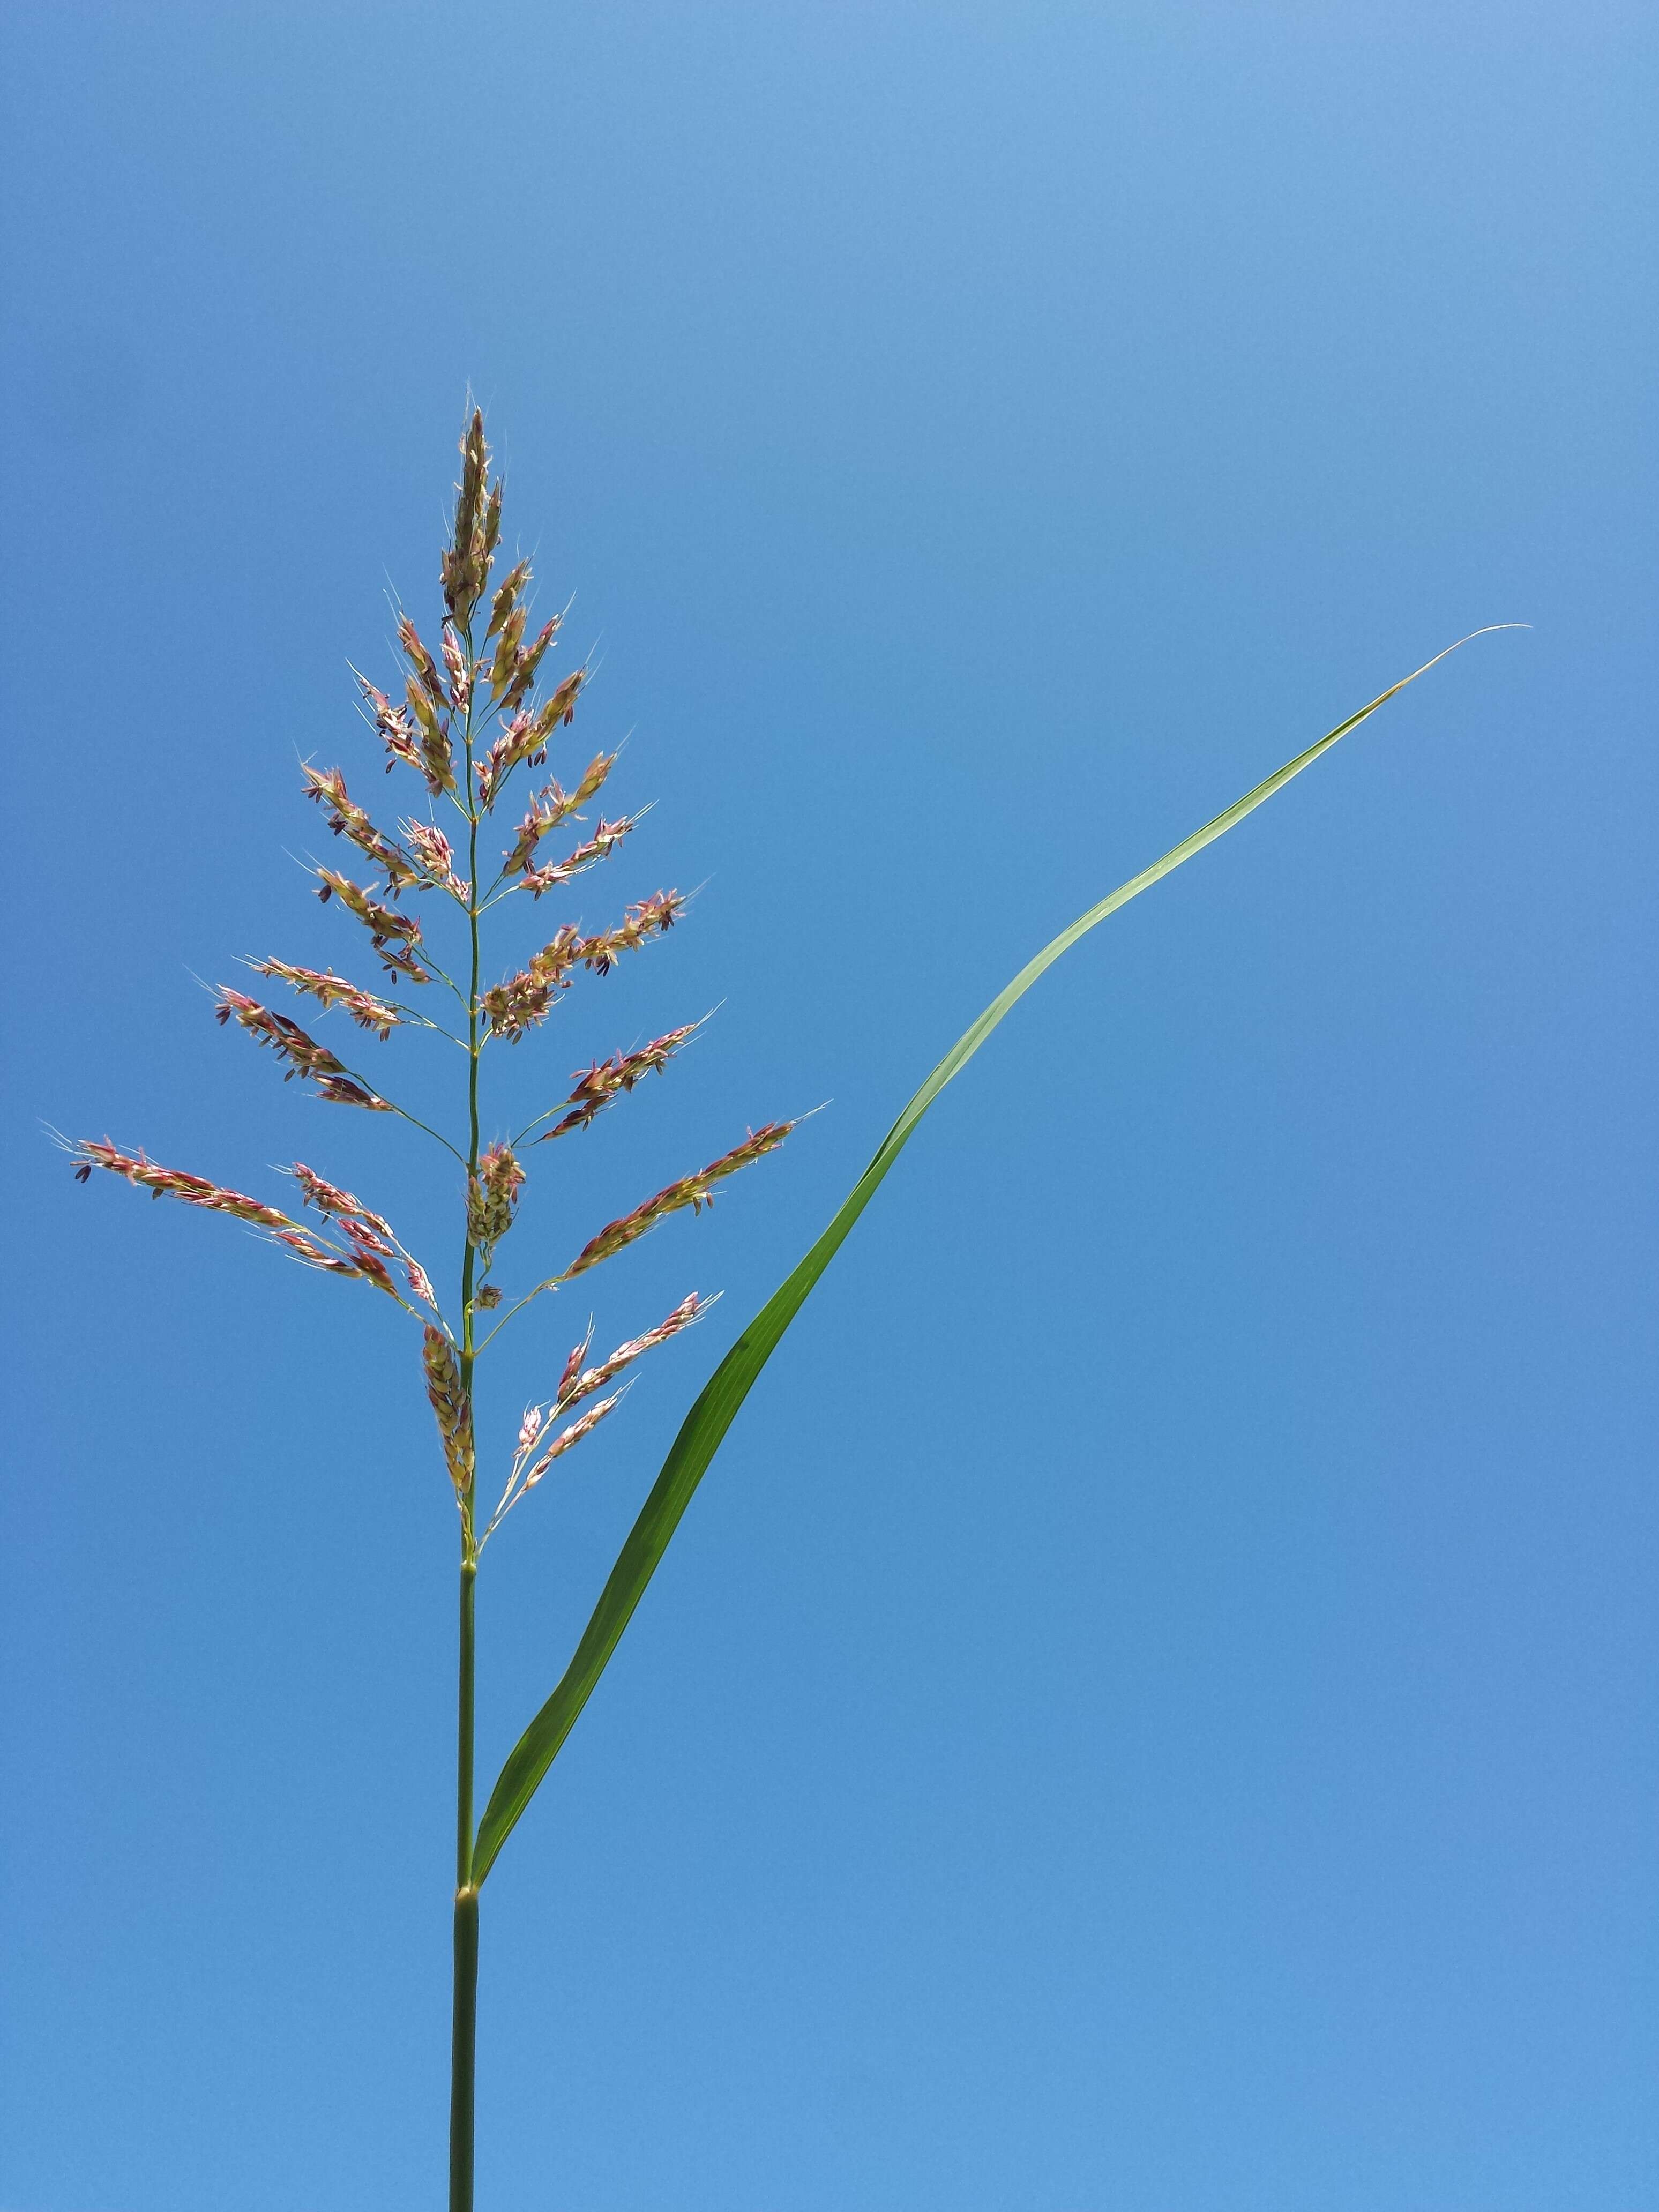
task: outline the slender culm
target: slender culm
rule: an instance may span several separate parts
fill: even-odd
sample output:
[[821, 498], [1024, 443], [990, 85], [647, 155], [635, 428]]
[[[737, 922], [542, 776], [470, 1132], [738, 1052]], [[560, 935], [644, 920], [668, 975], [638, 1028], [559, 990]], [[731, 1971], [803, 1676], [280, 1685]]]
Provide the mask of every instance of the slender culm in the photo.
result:
[[[475, 1815], [476, 1590], [483, 1556], [507, 1516], [618, 1408], [633, 1377], [601, 1398], [615, 1378], [696, 1324], [713, 1302], [696, 1291], [589, 1366], [592, 1319], [543, 1401], [524, 1410], [494, 1509], [477, 1510], [477, 1378], [493, 1343], [523, 1310], [630, 1249], [672, 1216], [708, 1209], [732, 1177], [779, 1149], [799, 1120], [763, 1121], [717, 1157], [598, 1227], [560, 1271], [505, 1291], [495, 1269], [530, 1189], [520, 1149], [573, 1170], [603, 1139], [535, 1149], [581, 1133], [672, 1063], [702, 1026], [694, 1019], [617, 1049], [540, 1091], [538, 1109], [511, 1136], [484, 1133], [508, 1119], [486, 1096], [484, 1069], [519, 1075], [518, 1045], [545, 1025], [583, 977], [602, 978], [664, 939], [685, 915], [681, 892], [659, 885], [596, 930], [568, 915], [550, 931], [542, 901], [637, 843], [641, 812], [586, 826], [581, 812], [613, 774], [617, 748], [572, 759], [536, 791], [516, 824], [495, 811], [518, 776], [544, 767], [587, 690], [582, 666], [539, 690], [562, 618], [530, 624], [531, 562], [520, 559], [490, 592], [501, 537], [503, 495], [476, 409], [465, 423], [453, 532], [439, 565], [443, 605], [434, 652], [408, 611], [396, 622], [402, 673], [387, 691], [357, 676], [366, 717], [423, 814], [385, 829], [350, 797], [342, 770], [304, 768], [303, 785], [351, 868], [368, 865], [370, 881], [319, 866], [316, 896], [364, 935], [385, 978], [373, 992], [337, 973], [262, 956], [246, 964], [354, 1027], [375, 1062], [395, 1031], [466, 1061], [466, 1094], [451, 1097], [449, 1134], [396, 1102], [388, 1085], [245, 994], [221, 986], [216, 1018], [266, 1049], [268, 1063], [326, 1103], [358, 1108], [382, 1133], [405, 1127], [441, 1147], [453, 1181], [462, 1252], [453, 1305], [387, 1219], [301, 1161], [290, 1170], [301, 1214], [99, 1139], [64, 1144], [82, 1183], [98, 1167], [140, 1188], [245, 1224], [313, 1271], [369, 1285], [418, 1325], [420, 1368], [459, 1516], [456, 1778], [449, 2212], [473, 2211], [480, 1890], [591, 1695], [732, 1421], [777, 1344], [933, 1103], [1039, 976], [1084, 935], [1245, 818], [1411, 682], [1396, 683], [1071, 925], [1026, 964], [939, 1063], [903, 1110], [827, 1229], [721, 1359], [685, 1418], [559, 1681], [514, 1746], [483, 1808]], [[485, 983], [484, 925], [520, 925], [496, 982]], [[540, 859], [542, 845], [566, 826], [575, 842], [561, 858]]]

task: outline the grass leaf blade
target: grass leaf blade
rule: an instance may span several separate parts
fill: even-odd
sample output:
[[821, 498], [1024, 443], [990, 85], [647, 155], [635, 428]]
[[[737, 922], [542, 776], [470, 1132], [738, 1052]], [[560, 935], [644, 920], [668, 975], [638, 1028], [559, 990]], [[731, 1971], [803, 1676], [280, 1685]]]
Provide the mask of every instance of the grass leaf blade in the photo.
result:
[[1079, 939], [1238, 823], [1468, 637], [1391, 686], [1174, 848], [1087, 910], [1026, 963], [945, 1056], [905, 1107], [830, 1224], [722, 1359], [684, 1419], [650, 1493], [622, 1549], [565, 1674], [507, 1759], [479, 1824], [472, 1878], [481, 1883], [559, 1751], [605, 1669], [704, 1473], [762, 1369], [930, 1106], [1033, 983]]

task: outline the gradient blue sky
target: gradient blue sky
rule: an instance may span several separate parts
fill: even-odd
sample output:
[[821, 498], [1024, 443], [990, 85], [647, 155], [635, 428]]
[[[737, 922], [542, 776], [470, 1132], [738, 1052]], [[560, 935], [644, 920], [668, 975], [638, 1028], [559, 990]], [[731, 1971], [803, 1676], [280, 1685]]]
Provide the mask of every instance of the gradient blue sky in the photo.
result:
[[[589, 1057], [722, 1002], [710, 1036], [530, 1192], [509, 1274], [708, 1157], [748, 1121], [834, 1102], [703, 1220], [674, 1224], [594, 1280], [606, 1340], [654, 1319], [692, 1285], [727, 1294], [700, 1335], [658, 1356], [624, 1412], [492, 1549], [483, 1603], [483, 1760], [489, 1772], [550, 1685], [681, 1412], [726, 1343], [833, 1209], [893, 1110], [1024, 956], [1092, 900], [1431, 651], [1480, 623], [1536, 626], [1479, 641], [1243, 829], [1100, 933], [1046, 981], [942, 1103], [755, 1392], [633, 1630], [485, 1896], [480, 2212], [1634, 2212], [1658, 2202], [1654, 1176], [1654, 20], [1633, 4], [20, 8], [9, 11], [5, 90], [12, 1564], [3, 1610], [6, 1843], [3, 2212], [362, 2212], [442, 2199], [451, 1815], [452, 1511], [411, 1353], [391, 1308], [116, 1184], [77, 1189], [38, 1127], [143, 1142], [159, 1158], [270, 1194], [297, 1152], [392, 1212], [429, 1249], [456, 1194], [441, 1165], [371, 1117], [332, 1114], [277, 1082], [193, 978], [265, 950], [362, 967], [349, 924], [304, 897], [300, 755], [385, 791], [353, 711], [347, 660], [389, 672], [387, 586], [427, 611], [463, 395], [480, 394], [509, 477], [508, 530], [604, 657], [574, 737], [631, 736], [617, 795], [658, 802], [627, 854], [571, 909], [592, 921], [660, 882], [702, 886], [691, 921], [507, 1069], [527, 1101]], [[495, 1380], [491, 1443], [546, 1383], [581, 1314], [522, 1329]]]

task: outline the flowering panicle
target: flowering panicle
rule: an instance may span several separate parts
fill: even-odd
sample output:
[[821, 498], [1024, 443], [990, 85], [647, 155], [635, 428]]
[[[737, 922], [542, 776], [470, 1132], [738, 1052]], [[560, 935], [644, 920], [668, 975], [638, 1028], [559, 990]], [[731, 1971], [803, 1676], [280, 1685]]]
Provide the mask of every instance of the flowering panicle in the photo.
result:
[[697, 1173], [669, 1185], [628, 1214], [609, 1224], [589, 1242], [557, 1281], [566, 1281], [604, 1261], [643, 1236], [670, 1214], [689, 1206], [696, 1212], [713, 1202], [714, 1183], [756, 1162], [781, 1144], [796, 1124], [793, 1121], [769, 1123], [750, 1133], [743, 1143]]
[[595, 835], [574, 848], [562, 860], [538, 869], [526, 867], [521, 881], [537, 900], [549, 890], [559, 888], [608, 856], [618, 842], [635, 826], [641, 817], [637, 814], [610, 821], [601, 820]]
[[362, 888], [337, 872], [321, 866], [315, 871], [322, 884], [317, 896], [325, 904], [333, 896], [369, 929], [372, 940], [388, 974], [402, 974], [418, 984], [430, 981], [428, 974], [414, 957], [412, 948], [421, 939], [420, 923], [414, 917], [397, 913], [373, 899]]
[[448, 1471], [459, 1503], [465, 1507], [473, 1487], [475, 1454], [471, 1400], [463, 1388], [459, 1363], [450, 1338], [440, 1328], [429, 1323], [423, 1328], [423, 1367], [428, 1395], [435, 1415]]
[[468, 901], [468, 886], [455, 871], [453, 852], [447, 836], [434, 824], [410, 820], [398, 824], [410, 848], [417, 878], [423, 887], [445, 889], [464, 906]]
[[514, 846], [504, 854], [505, 872], [511, 874], [531, 870], [538, 842], [573, 815], [574, 809], [599, 793], [618, 756], [600, 753], [590, 763], [576, 788], [567, 795], [555, 780], [545, 787], [520, 823]]
[[476, 1173], [470, 1176], [467, 1201], [468, 1237], [481, 1253], [487, 1269], [493, 1257], [494, 1248], [511, 1229], [525, 1174], [509, 1146], [500, 1143], [489, 1146], [479, 1156]]
[[233, 1018], [262, 1046], [270, 1046], [278, 1060], [288, 1063], [285, 1081], [297, 1073], [314, 1081], [319, 1095], [333, 1102], [363, 1106], [374, 1110], [390, 1110], [384, 1102], [355, 1080], [341, 1061], [290, 1019], [226, 987], [220, 987], [215, 1018], [223, 1026]]
[[672, 1056], [701, 1026], [701, 1022], [682, 1025], [629, 1054], [617, 1053], [609, 1060], [594, 1062], [586, 1073], [580, 1073], [568, 1102], [572, 1109], [536, 1141], [547, 1141], [586, 1127], [620, 1094], [629, 1091], [647, 1073], [663, 1071]]
[[343, 835], [385, 873], [387, 895], [394, 897], [404, 889], [422, 881], [422, 872], [402, 848], [379, 830], [364, 811], [349, 798], [343, 774], [337, 769], [320, 771], [306, 765], [302, 769], [307, 797], [327, 807], [330, 830], [337, 836]]
[[[271, 957], [246, 963], [384, 1042], [396, 1027], [416, 1022], [459, 1045], [467, 1060], [468, 1152], [393, 1104], [293, 1019], [228, 987], [215, 994], [216, 1019], [242, 1029], [323, 1099], [402, 1118], [465, 1160], [466, 1282], [474, 1308], [451, 1334], [427, 1273], [383, 1216], [301, 1161], [289, 1170], [307, 1218], [99, 1140], [65, 1146], [83, 1182], [96, 1166], [153, 1194], [241, 1220], [307, 1267], [374, 1285], [422, 1323], [423, 1375], [462, 1517], [464, 1560], [475, 1561], [474, 1316], [503, 1304], [490, 1273], [501, 1240], [513, 1229], [526, 1174], [509, 1143], [479, 1147], [479, 1042], [488, 1036], [515, 1042], [546, 1018], [580, 971], [605, 976], [622, 958], [673, 928], [687, 903], [678, 890], [661, 890], [628, 907], [617, 925], [590, 933], [568, 921], [515, 973], [486, 991], [478, 988], [478, 919], [499, 900], [521, 889], [538, 900], [611, 856], [639, 823], [639, 812], [591, 820], [583, 811], [606, 787], [618, 753], [597, 750], [570, 787], [544, 778], [504, 850], [501, 875], [479, 877], [478, 828], [520, 767], [544, 771], [558, 732], [571, 724], [589, 676], [585, 665], [558, 677], [550, 662], [564, 617], [532, 623], [531, 562], [519, 559], [495, 582], [502, 505], [479, 410], [468, 408], [452, 530], [441, 556], [439, 629], [397, 611], [398, 679], [386, 690], [352, 671], [390, 769], [401, 762], [422, 780], [426, 815], [448, 797], [468, 825], [453, 843], [433, 819], [398, 819], [386, 830], [350, 796], [342, 769], [303, 766], [303, 787], [333, 833], [363, 856], [364, 880], [319, 866], [312, 880], [321, 902], [338, 901], [365, 928], [388, 976], [453, 992], [465, 1012], [460, 1036], [335, 974]], [[637, 1361], [701, 1319], [711, 1302], [691, 1293], [660, 1322], [589, 1364], [592, 1326], [567, 1358], [551, 1401], [526, 1410], [504, 1493], [488, 1529], [619, 1405]], [[779, 1121], [599, 1231], [564, 1272], [529, 1291], [531, 1299], [587, 1272], [680, 1209], [702, 1210], [722, 1180], [777, 1147], [795, 1124]], [[573, 1090], [522, 1133], [525, 1144], [572, 1134], [669, 1062], [702, 1024], [691, 1022], [573, 1073]], [[450, 975], [428, 952], [414, 893], [446, 891], [466, 913], [467, 963]], [[570, 850], [549, 842], [569, 823]]]
[[325, 1011], [337, 1006], [344, 1008], [356, 1025], [386, 1041], [393, 1027], [402, 1024], [405, 1018], [399, 1008], [364, 991], [330, 971], [319, 971], [273, 958], [247, 961], [246, 964], [254, 972], [287, 981], [296, 991], [319, 999]]

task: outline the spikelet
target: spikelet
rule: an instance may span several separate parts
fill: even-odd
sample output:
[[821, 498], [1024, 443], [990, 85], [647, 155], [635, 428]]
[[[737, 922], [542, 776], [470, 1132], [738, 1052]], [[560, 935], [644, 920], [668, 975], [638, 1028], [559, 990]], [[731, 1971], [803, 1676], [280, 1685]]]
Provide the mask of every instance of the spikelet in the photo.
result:
[[696, 1212], [713, 1203], [714, 1184], [757, 1161], [781, 1145], [796, 1125], [794, 1121], [768, 1123], [748, 1135], [744, 1142], [697, 1173], [669, 1185], [627, 1215], [610, 1223], [586, 1245], [557, 1280], [567, 1281], [620, 1252], [672, 1213], [689, 1206]]
[[499, 586], [494, 598], [485, 638], [486, 644], [496, 635], [511, 614], [517, 601], [529, 581], [532, 572], [532, 562], [526, 558], [516, 564]]
[[447, 623], [443, 631], [441, 649], [447, 675], [446, 696], [448, 706], [453, 713], [465, 715], [471, 695], [472, 673], [453, 628]]
[[317, 998], [325, 1011], [337, 1006], [344, 1009], [356, 1024], [386, 1041], [392, 1028], [401, 1024], [405, 1018], [398, 1007], [362, 990], [329, 971], [319, 971], [274, 959], [250, 960], [246, 964], [254, 972], [287, 981], [295, 991]]
[[479, 1156], [476, 1174], [470, 1177], [467, 1200], [468, 1237], [489, 1267], [495, 1246], [512, 1227], [525, 1174], [510, 1148], [503, 1143], [488, 1146]]
[[429, 1323], [423, 1328], [423, 1368], [428, 1395], [434, 1413], [450, 1477], [460, 1504], [470, 1499], [473, 1484], [475, 1454], [471, 1408], [469, 1396], [465, 1393], [453, 1346], [441, 1329]]
[[297, 1073], [313, 1080], [319, 1095], [333, 1102], [363, 1106], [374, 1110], [390, 1110], [381, 1100], [352, 1079], [338, 1059], [286, 1017], [276, 1013], [242, 994], [221, 986], [214, 1016], [222, 1027], [233, 1018], [262, 1046], [269, 1046], [279, 1060], [287, 1063], [285, 1082]]
[[567, 1102], [572, 1109], [536, 1142], [548, 1141], [586, 1127], [619, 1095], [630, 1091], [647, 1073], [661, 1073], [671, 1059], [702, 1025], [702, 1022], [682, 1025], [629, 1054], [617, 1053], [606, 1061], [595, 1061], [586, 1073], [579, 1072], [576, 1085]]
[[[406, 708], [394, 707], [389, 698], [355, 668], [352, 672], [367, 702], [369, 715], [388, 751], [387, 773], [398, 758], [416, 769], [431, 784], [425, 755]], [[433, 787], [434, 797], [443, 787]]]
[[444, 889], [461, 904], [466, 904], [469, 888], [455, 870], [453, 852], [447, 836], [434, 825], [411, 820], [398, 824], [410, 850], [410, 856], [422, 887]]
[[[550, 619], [531, 644], [519, 650], [502, 698], [504, 710], [512, 714], [530, 695], [540, 663], [561, 626], [561, 617]], [[568, 720], [570, 714], [562, 712], [558, 719]], [[574, 690], [571, 695], [571, 705], [574, 711]]]
[[513, 679], [516, 668], [526, 619], [526, 610], [521, 600], [512, 607], [500, 630], [489, 673], [491, 702], [499, 699]]
[[413, 954], [412, 948], [421, 939], [420, 923], [414, 917], [398, 914], [372, 898], [362, 887], [335, 871], [320, 867], [315, 870], [322, 885], [317, 895], [325, 904], [333, 896], [369, 929], [373, 942], [388, 974], [400, 974], [420, 984], [431, 980]]
[[398, 642], [410, 666], [416, 682], [434, 713], [444, 713], [449, 705], [446, 680], [430, 651], [422, 641], [412, 619], [405, 613], [400, 611], [397, 623]]
[[395, 896], [404, 888], [422, 883], [423, 875], [408, 854], [378, 829], [365, 811], [349, 799], [341, 770], [319, 771], [307, 765], [302, 767], [307, 796], [328, 809], [329, 827], [336, 836], [343, 836], [384, 872], [388, 896]]

